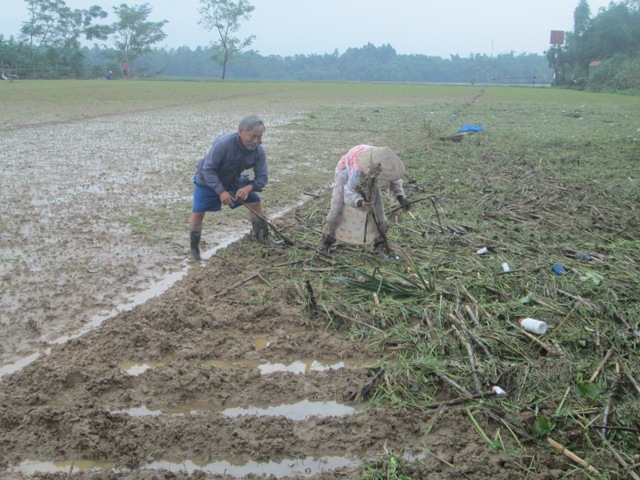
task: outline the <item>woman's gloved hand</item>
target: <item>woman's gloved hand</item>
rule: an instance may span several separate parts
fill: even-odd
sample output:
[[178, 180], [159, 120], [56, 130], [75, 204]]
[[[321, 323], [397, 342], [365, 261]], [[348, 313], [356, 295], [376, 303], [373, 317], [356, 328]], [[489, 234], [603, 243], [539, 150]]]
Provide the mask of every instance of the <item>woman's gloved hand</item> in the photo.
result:
[[399, 203], [405, 211], [409, 211], [410, 209], [410, 202], [403, 196], [398, 196], [397, 199]]

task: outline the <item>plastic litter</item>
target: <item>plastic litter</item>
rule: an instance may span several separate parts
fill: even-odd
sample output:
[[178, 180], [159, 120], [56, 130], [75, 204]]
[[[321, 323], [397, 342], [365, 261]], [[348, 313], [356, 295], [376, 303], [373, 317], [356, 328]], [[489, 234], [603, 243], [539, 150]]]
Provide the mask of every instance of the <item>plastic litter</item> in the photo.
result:
[[530, 332], [535, 333], [541, 335], [546, 333], [548, 328], [547, 324], [543, 321], [531, 318], [522, 318], [518, 320], [518, 324], [524, 329]]
[[554, 273], [559, 276], [567, 273], [567, 271], [563, 265], [559, 263], [554, 263], [551, 268]]
[[480, 132], [484, 130], [484, 126], [478, 126], [469, 124], [465, 124], [458, 129], [458, 132], [469, 132], [471, 133]]
[[491, 390], [497, 395], [507, 395], [507, 392], [500, 387], [495, 385], [491, 387]]

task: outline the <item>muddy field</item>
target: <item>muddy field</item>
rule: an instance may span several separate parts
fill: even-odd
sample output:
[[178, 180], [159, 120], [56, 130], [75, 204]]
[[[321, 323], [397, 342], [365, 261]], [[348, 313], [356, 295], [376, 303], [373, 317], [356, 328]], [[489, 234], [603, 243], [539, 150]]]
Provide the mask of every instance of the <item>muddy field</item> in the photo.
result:
[[[340, 270], [341, 256], [355, 252], [342, 246], [329, 258], [316, 255], [334, 164], [349, 147], [358, 143], [386, 144], [393, 137], [383, 128], [307, 128], [305, 122], [326, 105], [326, 99], [291, 102], [271, 93], [260, 101], [221, 97], [205, 102], [164, 105], [150, 111], [135, 106], [108, 115], [16, 122], [0, 134], [2, 173], [2, 226], [0, 233], [2, 289], [0, 361], [0, 478], [156, 479], [207, 478], [295, 478], [328, 479], [364, 477], [365, 467], [384, 460], [388, 479], [403, 479], [392, 468], [395, 461], [403, 464], [402, 473], [414, 479], [587, 479], [590, 475], [550, 449], [532, 442], [525, 455], [505, 431], [505, 450], [495, 451], [470, 427], [468, 411], [443, 406], [429, 411], [366, 403], [366, 389], [375, 379], [375, 358], [347, 319], [329, 315], [315, 304], [320, 274]], [[205, 217], [203, 262], [188, 264], [187, 230], [193, 169], [215, 135], [235, 129], [239, 117], [252, 112], [262, 115], [268, 125], [264, 143], [270, 161], [271, 183], [263, 195], [265, 208], [280, 230], [297, 239], [294, 246], [259, 247], [249, 236], [245, 211], [228, 212]], [[384, 105], [353, 99], [351, 108], [362, 112], [352, 118], [384, 116]], [[413, 197], [458, 184], [454, 177], [407, 189]], [[483, 96], [470, 88], [446, 112], [474, 104]], [[433, 100], [411, 98], [392, 106], [433, 109]], [[337, 99], [336, 108], [349, 107], [350, 100]], [[493, 432], [488, 417], [479, 422]], [[532, 413], [522, 410], [524, 422]]]

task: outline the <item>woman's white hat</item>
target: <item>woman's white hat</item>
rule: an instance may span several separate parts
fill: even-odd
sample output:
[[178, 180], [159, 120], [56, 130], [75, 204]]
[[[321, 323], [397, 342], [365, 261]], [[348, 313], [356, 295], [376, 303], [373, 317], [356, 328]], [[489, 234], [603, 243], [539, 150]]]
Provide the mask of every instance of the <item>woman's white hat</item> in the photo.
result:
[[[380, 164], [380, 171], [377, 175], [378, 179], [389, 181], [393, 181], [403, 178], [406, 172], [406, 167], [402, 161], [390, 147], [377, 147], [373, 146], [365, 149], [358, 155], [357, 161], [359, 169], [367, 175], [376, 164]], [[377, 169], [373, 168], [373, 172]]]

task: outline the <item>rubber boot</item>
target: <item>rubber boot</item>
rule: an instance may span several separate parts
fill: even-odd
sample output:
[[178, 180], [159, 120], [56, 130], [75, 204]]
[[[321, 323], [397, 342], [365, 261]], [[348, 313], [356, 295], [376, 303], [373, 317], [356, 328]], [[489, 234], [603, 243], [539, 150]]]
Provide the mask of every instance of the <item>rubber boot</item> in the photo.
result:
[[201, 259], [199, 245], [201, 238], [201, 230], [191, 230], [190, 233], [190, 239], [191, 261], [198, 261]]
[[323, 234], [322, 237], [323, 242], [322, 246], [319, 251], [319, 253], [324, 254], [328, 254], [331, 247], [335, 242], [335, 238], [330, 235], [326, 234]]
[[386, 241], [382, 239], [376, 239], [374, 242], [374, 251], [378, 257], [384, 260], [389, 260], [390, 258], [388, 254], [388, 247]]
[[264, 245], [275, 245], [276, 243], [274, 239], [269, 235], [269, 228], [267, 223], [264, 219], [256, 218], [252, 220], [252, 228], [254, 236], [258, 242]]

